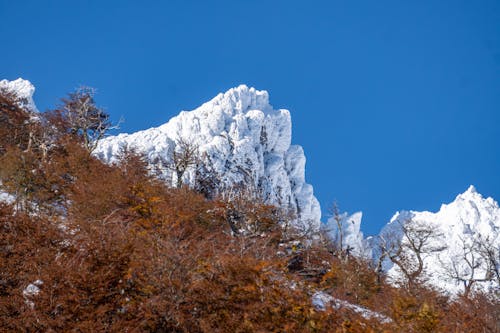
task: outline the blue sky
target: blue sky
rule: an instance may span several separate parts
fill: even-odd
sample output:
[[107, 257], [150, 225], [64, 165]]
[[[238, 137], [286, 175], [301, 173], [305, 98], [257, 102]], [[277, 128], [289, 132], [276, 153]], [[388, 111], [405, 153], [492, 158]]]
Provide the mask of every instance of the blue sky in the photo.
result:
[[117, 120], [123, 115], [122, 131], [130, 132], [162, 124], [181, 110], [192, 109], [221, 92], [242, 83], [269, 91], [273, 107], [291, 110], [293, 125], [293, 142], [304, 147], [307, 158], [307, 179], [314, 187], [326, 216], [329, 206], [335, 199], [343, 211], [364, 211], [363, 228], [366, 234], [374, 234], [400, 209], [435, 210], [472, 184], [484, 195], [500, 199], [500, 1], [426, 1], [270, 1], [180, 1], [0, 1], [0, 28], [2, 47], [0, 54], [0, 78], [27, 78], [37, 86], [35, 100], [41, 111], [53, 107], [61, 97], [82, 83], [98, 88], [97, 100]]

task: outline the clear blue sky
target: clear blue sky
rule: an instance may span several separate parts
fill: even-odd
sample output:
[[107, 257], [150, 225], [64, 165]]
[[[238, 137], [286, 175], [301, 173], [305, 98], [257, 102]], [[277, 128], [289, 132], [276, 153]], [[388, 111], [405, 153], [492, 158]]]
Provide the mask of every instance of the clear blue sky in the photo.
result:
[[335, 199], [343, 210], [364, 212], [363, 228], [367, 234], [374, 234], [399, 209], [437, 210], [442, 202], [448, 202], [473, 183], [482, 194], [500, 199], [500, 2], [492, 0], [346, 1], [187, 1], [17, 1], [0, 0], [0, 77], [10, 79], [21, 77], [31, 80], [37, 87], [35, 99], [40, 110], [53, 107], [61, 97], [82, 83], [98, 88], [97, 100], [117, 120], [123, 115], [122, 130], [129, 132], [160, 125], [180, 111], [194, 108], [222, 91], [242, 83], [270, 91], [272, 106], [291, 110], [293, 125], [293, 142], [304, 147], [307, 158], [307, 180], [312, 183], [326, 215], [328, 207]]

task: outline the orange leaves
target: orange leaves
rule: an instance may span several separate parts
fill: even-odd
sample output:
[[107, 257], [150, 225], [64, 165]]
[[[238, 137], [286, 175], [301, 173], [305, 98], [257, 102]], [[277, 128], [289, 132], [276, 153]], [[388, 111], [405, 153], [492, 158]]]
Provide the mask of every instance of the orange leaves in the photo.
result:
[[[210, 200], [186, 187], [172, 189], [150, 175], [143, 158], [132, 151], [124, 151], [117, 165], [109, 166], [92, 157], [81, 145], [60, 133], [45, 157], [36, 150], [24, 151], [14, 144], [3, 150], [0, 137], [0, 179], [9, 191], [25, 194], [26, 207], [36, 207], [29, 213], [0, 204], [0, 331], [113, 332], [431, 332], [461, 332], [498, 331], [499, 304], [486, 297], [453, 301], [443, 300], [423, 287], [415, 296], [388, 286], [367, 262], [353, 257], [335, 257], [325, 244], [296, 236], [287, 227], [290, 217], [275, 207], [263, 204], [254, 193], [243, 190], [230, 201]], [[328, 307], [321, 311], [312, 306], [311, 296], [320, 289], [346, 302], [362, 306], [392, 317], [393, 323], [381, 323], [375, 319], [367, 319], [352, 309]], [[41, 280], [38, 294], [27, 297], [22, 293], [27, 286], [37, 280]], [[66, 126], [54, 113], [53, 127]], [[10, 128], [0, 118], [0, 134]], [[24, 145], [24, 134], [15, 139]]]
[[14, 95], [1, 90], [0, 91], [0, 154], [3, 154], [7, 147], [16, 147], [24, 151], [29, 146], [30, 132], [29, 123], [30, 115], [27, 111], [19, 107]]
[[157, 227], [161, 225], [162, 219], [159, 215], [159, 206], [162, 201], [161, 197], [152, 193], [151, 188], [149, 188], [143, 184], [137, 184], [132, 186], [128, 195], [124, 200], [130, 211], [136, 214], [138, 218], [134, 220], [136, 224], [141, 227], [147, 229]]

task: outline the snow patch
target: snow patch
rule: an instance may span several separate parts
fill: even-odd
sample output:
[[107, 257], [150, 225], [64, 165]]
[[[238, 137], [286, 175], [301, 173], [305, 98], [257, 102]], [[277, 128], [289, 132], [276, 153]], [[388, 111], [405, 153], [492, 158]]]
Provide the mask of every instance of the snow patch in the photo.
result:
[[[15, 200], [15, 197], [12, 195], [8, 193], [1, 190], [0, 191], [0, 202], [8, 204], [12, 204]], [[1, 188], [1, 183], [0, 186]]]
[[391, 323], [392, 319], [384, 315], [361, 306], [353, 304], [349, 302], [342, 300], [336, 298], [324, 292], [316, 292], [312, 298], [312, 303], [315, 308], [320, 311], [325, 311], [329, 305], [335, 309], [347, 309], [356, 313], [360, 315], [364, 318], [369, 320], [372, 319], [378, 320], [381, 323]]
[[23, 291], [23, 295], [26, 297], [36, 296], [40, 291], [40, 287], [43, 285], [43, 281], [42, 281], [38, 279], [32, 283], [29, 284]]

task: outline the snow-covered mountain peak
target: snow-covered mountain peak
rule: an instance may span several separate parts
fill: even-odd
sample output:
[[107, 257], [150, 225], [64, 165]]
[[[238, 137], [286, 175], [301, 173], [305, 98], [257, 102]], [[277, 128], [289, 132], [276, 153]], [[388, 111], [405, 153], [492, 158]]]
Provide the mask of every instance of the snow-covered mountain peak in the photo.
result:
[[387, 226], [394, 224], [406, 223], [411, 220], [419, 220], [432, 221], [441, 227], [455, 227], [459, 224], [487, 224], [496, 223], [496, 215], [499, 210], [498, 204], [492, 197], [484, 198], [472, 184], [465, 192], [457, 195], [453, 202], [442, 204], [438, 212], [420, 211], [399, 211], [393, 216]]
[[198, 166], [191, 166], [181, 177], [183, 183], [194, 187], [210, 183], [212, 192], [222, 192], [235, 187], [243, 187], [253, 189], [268, 203], [274, 204], [291, 211], [297, 215], [297, 223], [306, 230], [319, 230], [321, 213], [319, 204], [313, 193], [313, 187], [305, 182], [305, 157], [302, 147], [291, 145], [291, 118], [289, 110], [280, 109], [276, 110], [270, 105], [268, 92], [241, 85], [221, 94], [192, 111], [183, 111], [163, 125], [131, 134], [122, 134], [102, 140], [94, 153], [103, 161], [114, 162], [123, 148], [132, 148], [144, 154], [152, 166], [160, 169], [165, 180], [178, 185], [177, 173], [172, 172], [173, 152], [179, 150], [179, 141], [188, 142], [196, 147], [201, 161]]
[[[491, 267], [488, 260], [483, 256], [486, 248], [494, 252], [500, 251], [500, 209], [497, 202], [491, 197], [485, 198], [476, 190], [474, 186], [470, 186], [466, 191], [460, 194], [450, 203], [442, 205], [439, 211], [435, 212], [402, 211], [395, 214], [391, 220], [381, 231], [379, 240], [383, 242], [389, 242], [393, 244], [408, 242], [412, 232], [402, 233], [403, 228], [416, 231], [423, 228], [432, 231], [431, 236], [426, 241], [429, 248], [441, 249], [437, 251], [431, 251], [425, 254], [425, 269], [429, 283], [434, 286], [453, 294], [464, 292], [463, 285], [469, 283], [475, 288], [480, 289], [499, 288], [498, 283], [486, 279], [490, 274]], [[401, 277], [401, 271], [386, 258], [384, 267], [392, 278], [397, 279]], [[474, 266], [469, 266], [470, 262], [474, 262]], [[375, 251], [376, 256], [381, 255]]]
[[465, 202], [470, 201], [478, 202], [482, 201], [483, 197], [482, 196], [473, 185], [470, 185], [466, 191], [458, 195], [457, 196], [454, 202], [463, 201]]
[[5, 79], [0, 81], [0, 90], [4, 90], [15, 95], [17, 98], [20, 106], [30, 111], [35, 112], [39, 112], [33, 100], [33, 95], [35, 91], [35, 86], [29, 81], [18, 77], [18, 79], [11, 81]]
[[269, 95], [267, 91], [260, 91], [242, 84], [236, 87], [230, 89], [224, 93], [221, 93], [208, 102], [204, 103], [200, 108], [210, 110], [219, 109], [230, 115], [234, 115], [238, 113], [244, 113], [251, 110], [259, 110], [265, 112], [272, 112], [273, 108], [269, 103]]
[[440, 210], [438, 213], [442, 223], [454, 227], [457, 225], [467, 226], [467, 228], [480, 229], [484, 231], [493, 227], [496, 226], [500, 227], [500, 210], [497, 202], [491, 197], [485, 198], [476, 190], [474, 186], [470, 186], [467, 191], [458, 195], [454, 201], [448, 204], [442, 205]]
[[474, 193], [478, 193], [474, 185], [470, 185], [464, 194], [466, 193], [470, 193], [472, 194]]

